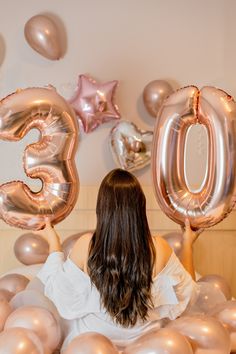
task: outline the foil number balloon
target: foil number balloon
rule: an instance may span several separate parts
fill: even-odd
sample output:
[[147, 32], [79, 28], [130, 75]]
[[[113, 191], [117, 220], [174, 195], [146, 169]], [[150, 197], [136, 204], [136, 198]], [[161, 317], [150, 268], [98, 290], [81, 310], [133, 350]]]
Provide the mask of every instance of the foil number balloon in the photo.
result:
[[69, 214], [76, 202], [78, 193], [78, 181], [74, 158], [76, 150], [78, 133], [76, 119], [72, 110], [63, 98], [52, 88], [28, 88], [12, 94], [3, 99], [0, 105], [0, 138], [5, 140], [16, 141], [22, 139], [30, 129], [37, 128], [40, 132], [40, 137], [39, 141], [26, 147], [23, 160], [24, 168], [27, 175], [32, 178], [39, 178], [42, 182], [42, 187], [40, 191], [36, 193], [32, 192], [27, 185], [20, 181], [14, 181], [4, 184], [0, 188], [0, 216], [4, 221], [13, 226], [28, 229], [42, 229], [45, 225], [45, 217], [49, 218], [54, 225], [63, 219]]
[[[233, 99], [222, 90], [211, 87], [205, 87], [199, 91], [197, 87], [191, 86], [177, 91], [167, 98], [156, 121], [152, 155], [152, 165], [155, 190], [158, 202], [162, 210], [174, 221], [180, 224], [184, 224], [184, 219], [189, 218], [192, 228], [204, 228], [212, 226], [221, 221], [232, 209], [236, 199], [236, 105]], [[201, 190], [194, 192], [190, 191], [187, 185], [185, 172], [184, 157], [186, 135], [190, 126], [198, 123], [202, 124], [207, 128], [208, 140], [208, 163], [206, 175]]]

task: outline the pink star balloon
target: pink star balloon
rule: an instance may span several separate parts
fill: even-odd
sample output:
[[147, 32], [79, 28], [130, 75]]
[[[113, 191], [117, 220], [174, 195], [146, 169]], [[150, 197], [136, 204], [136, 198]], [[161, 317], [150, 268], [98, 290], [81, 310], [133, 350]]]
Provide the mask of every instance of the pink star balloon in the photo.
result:
[[85, 133], [89, 133], [95, 129], [100, 125], [111, 120], [121, 118], [117, 107], [113, 102], [116, 89], [118, 84], [118, 80], [115, 80], [100, 84], [91, 78], [85, 75], [80, 75], [78, 82], [78, 88], [75, 94], [69, 101], [69, 102], [74, 109], [77, 115], [83, 126]]

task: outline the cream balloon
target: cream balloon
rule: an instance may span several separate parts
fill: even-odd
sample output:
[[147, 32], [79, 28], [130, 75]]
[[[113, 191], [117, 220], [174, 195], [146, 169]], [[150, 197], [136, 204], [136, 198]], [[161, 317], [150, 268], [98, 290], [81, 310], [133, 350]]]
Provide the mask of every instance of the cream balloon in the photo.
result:
[[176, 331], [171, 329], [164, 328], [156, 331], [151, 331], [141, 336], [131, 344], [124, 349], [123, 354], [178, 354], [176, 353], [183, 354], [193, 354], [192, 348], [190, 344], [184, 336], [180, 334]]
[[[205, 228], [213, 226], [227, 216], [234, 206], [236, 198], [236, 136], [235, 132], [236, 118], [236, 104], [232, 98], [222, 90], [211, 87], [205, 87], [199, 91], [197, 87], [191, 86], [180, 89], [169, 96], [164, 102], [156, 123], [153, 141], [152, 156], [152, 165], [154, 186], [158, 203], [167, 216], [179, 224], [184, 225], [185, 219], [188, 218], [193, 228]], [[202, 186], [199, 191], [192, 192], [188, 187], [184, 161], [186, 136], [189, 129], [193, 124], [203, 124], [207, 129], [209, 144], [207, 172]]]
[[5, 324], [5, 329], [21, 327], [29, 329], [35, 332], [42, 342], [44, 347], [45, 353], [49, 354], [57, 348], [60, 343], [61, 339], [61, 330], [59, 325], [57, 321], [51, 312], [43, 308], [34, 306], [26, 306], [17, 309], [11, 313], [7, 320]]
[[147, 110], [151, 116], [156, 118], [164, 101], [169, 95], [173, 93], [174, 90], [168, 82], [164, 80], [156, 80], [149, 82], [145, 87], [143, 93], [143, 98], [144, 104]]
[[29, 45], [37, 52], [43, 56], [51, 60], [57, 60], [61, 58], [63, 49], [62, 48], [61, 38], [58, 29], [56, 25], [52, 19], [44, 15], [36, 15], [29, 19], [25, 25], [24, 31], [25, 37]]
[[38, 336], [32, 331], [28, 329], [22, 328], [12, 328], [3, 331], [0, 335], [0, 354], [45, 354], [44, 351], [43, 346]]
[[108, 338], [101, 334], [93, 332], [87, 332], [89, 333], [84, 333], [78, 336], [72, 340], [65, 352], [65, 354], [118, 354], [118, 352], [114, 345], [112, 343]]

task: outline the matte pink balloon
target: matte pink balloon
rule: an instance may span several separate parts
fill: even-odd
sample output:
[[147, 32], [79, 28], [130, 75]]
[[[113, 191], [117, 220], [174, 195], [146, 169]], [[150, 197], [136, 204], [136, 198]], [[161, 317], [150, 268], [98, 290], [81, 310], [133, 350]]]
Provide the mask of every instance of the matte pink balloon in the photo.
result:
[[146, 334], [141, 336], [131, 344], [124, 349], [123, 354], [179, 354], [193, 354], [192, 348], [190, 344], [184, 336], [180, 334], [176, 331], [171, 329], [164, 328], [157, 331], [151, 331]]
[[49, 254], [49, 245], [47, 241], [38, 235], [27, 233], [25, 234], [21, 235], [16, 241], [14, 245], [14, 252], [17, 259], [22, 263], [26, 265], [38, 264], [43, 263], [45, 262]]
[[5, 300], [9, 302], [14, 295], [14, 293], [9, 291], [5, 289], [0, 289], [0, 301], [3, 300]]
[[168, 82], [164, 80], [154, 80], [147, 84], [144, 89], [143, 94], [143, 98], [144, 104], [147, 110], [151, 116], [156, 118], [164, 101], [169, 95], [173, 93], [174, 90]]
[[61, 332], [60, 327], [57, 321], [51, 312], [43, 308], [34, 306], [27, 306], [16, 309], [8, 318], [5, 324], [5, 329], [11, 328], [20, 327], [26, 328], [34, 331], [38, 336], [42, 342], [46, 353], [50, 353], [57, 348], [60, 343], [61, 337]]
[[101, 334], [93, 332], [87, 332], [89, 333], [84, 333], [78, 336], [72, 340], [67, 349], [64, 354], [118, 354], [118, 352], [114, 345], [112, 343], [108, 338]]
[[75, 115], [73, 110], [65, 100], [52, 88], [29, 88], [15, 92], [3, 99], [0, 104], [0, 139], [8, 140], [12, 142], [21, 140], [31, 129], [35, 128], [40, 131], [40, 136], [38, 141], [27, 146], [24, 151], [23, 164], [24, 169], [28, 177], [41, 179], [42, 187], [40, 191], [36, 192], [31, 191], [27, 185], [20, 181], [14, 181], [6, 183], [0, 186], [0, 217], [7, 223], [13, 226], [25, 229], [34, 230], [38, 230], [45, 227], [45, 219], [48, 218], [53, 225], [64, 219], [72, 210], [77, 200], [79, 183], [74, 159], [77, 147], [78, 135], [78, 127]]
[[0, 289], [4, 289], [15, 294], [25, 289], [25, 288], [29, 282], [29, 279], [24, 276], [20, 274], [7, 274], [9, 275], [2, 276], [0, 279]]
[[97, 83], [95, 80], [85, 75], [79, 75], [78, 88], [74, 96], [68, 101], [74, 109], [79, 118], [82, 123], [85, 133], [88, 133], [92, 131], [102, 124], [109, 121], [121, 118], [117, 107], [114, 103], [114, 99], [115, 93], [118, 83], [116, 80], [107, 82], [102, 84]]
[[228, 331], [230, 335], [231, 345], [231, 351], [236, 351], [236, 301], [228, 301], [223, 304], [218, 305], [211, 313], [211, 314], [219, 320]]
[[206, 282], [212, 284], [215, 288], [219, 290], [223, 293], [227, 300], [231, 300], [232, 296], [230, 287], [225, 278], [219, 275], [215, 274], [211, 274], [202, 277], [197, 281], [202, 282]]
[[60, 36], [59, 31], [55, 23], [48, 17], [44, 15], [36, 15], [29, 19], [25, 25], [24, 33], [27, 41], [30, 46], [36, 51], [43, 56], [51, 60], [58, 60], [62, 55], [63, 50], [63, 46], [61, 42], [62, 40]]
[[171, 322], [166, 326], [177, 331], [186, 337], [190, 342], [194, 349], [194, 353], [199, 354], [230, 354], [230, 339], [229, 335], [227, 331], [219, 321], [212, 317], [204, 316], [184, 316]]
[[6, 320], [12, 311], [12, 308], [9, 303], [5, 300], [0, 300], [0, 333], [3, 330]]
[[[177, 223], [184, 225], [185, 219], [188, 218], [192, 227], [197, 229], [211, 227], [218, 223], [228, 215], [234, 206], [236, 198], [236, 136], [235, 132], [236, 118], [236, 103], [228, 94], [221, 90], [213, 87], [205, 87], [200, 90], [196, 87], [190, 86], [181, 89], [169, 96], [164, 102], [160, 113], [156, 122], [153, 140], [152, 161], [153, 179], [157, 200], [163, 212], [170, 218]], [[207, 131], [209, 143], [208, 148], [208, 157], [206, 177], [200, 189], [193, 192], [188, 188], [184, 157], [187, 134], [190, 128], [196, 124], [203, 124]]]
[[62, 249], [64, 253], [66, 259], [70, 253], [74, 245], [79, 238], [83, 235], [87, 233], [89, 233], [92, 231], [84, 231], [70, 236], [65, 239], [62, 244]]
[[38, 336], [32, 331], [28, 329], [22, 328], [13, 328], [3, 331], [0, 335], [0, 354], [45, 354], [44, 351], [43, 346]]
[[162, 237], [166, 240], [177, 256], [181, 256], [180, 255], [182, 248], [183, 236], [181, 232], [173, 232], [165, 234]]

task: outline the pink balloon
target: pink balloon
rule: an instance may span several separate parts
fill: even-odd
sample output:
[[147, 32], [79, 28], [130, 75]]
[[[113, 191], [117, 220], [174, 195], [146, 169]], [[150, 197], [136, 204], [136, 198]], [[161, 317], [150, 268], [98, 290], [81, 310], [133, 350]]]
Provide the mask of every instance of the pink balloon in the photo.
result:
[[147, 110], [151, 116], [156, 118], [164, 101], [169, 95], [173, 93], [174, 90], [168, 82], [164, 80], [154, 80], [147, 84], [144, 89], [143, 94], [143, 98], [144, 104]]
[[[38, 230], [45, 227], [45, 220], [46, 216], [50, 220], [52, 224], [56, 224], [65, 218], [72, 210], [76, 202], [78, 194], [78, 178], [74, 159], [77, 147], [78, 135], [78, 128], [76, 118], [73, 110], [67, 102], [52, 88], [29, 88], [15, 92], [3, 99], [0, 103], [0, 139], [11, 141], [16, 141], [20, 140], [33, 128], [37, 128], [40, 132], [40, 137], [38, 141], [27, 146], [24, 152], [23, 165], [25, 171], [28, 177], [33, 178], [39, 178], [42, 182], [42, 189], [36, 193], [31, 191], [27, 185], [20, 181], [13, 181], [0, 186], [0, 217], [7, 223], [13, 226], [25, 229], [34, 230]], [[20, 116], [20, 120], [15, 118]]]
[[82, 123], [85, 133], [88, 133], [92, 131], [102, 124], [121, 117], [118, 111], [118, 107], [114, 103], [114, 99], [115, 93], [118, 83], [119, 82], [115, 80], [100, 84], [91, 78], [85, 75], [79, 75], [78, 88], [74, 96], [68, 101], [74, 109], [79, 118]]
[[55, 23], [48, 17], [44, 15], [36, 15], [29, 19], [25, 25], [24, 33], [27, 41], [30, 46], [36, 51], [43, 56], [51, 60], [57, 60], [61, 58], [63, 50], [63, 46], [61, 42], [62, 40], [60, 36], [59, 31]]
[[67, 349], [64, 354], [118, 354], [118, 352], [114, 345], [112, 343], [108, 338], [101, 334], [92, 332], [87, 332], [89, 333], [84, 333], [78, 336], [72, 340]]
[[[164, 102], [156, 123], [153, 140], [152, 161], [153, 179], [157, 200], [163, 212], [175, 222], [184, 225], [185, 219], [188, 218], [193, 228], [207, 228], [215, 225], [227, 216], [233, 208], [236, 198], [236, 136], [234, 128], [236, 120], [236, 103], [228, 94], [221, 90], [213, 87], [205, 87], [200, 90], [196, 87], [190, 86], [181, 89], [169, 96]], [[184, 157], [187, 133], [190, 127], [199, 123], [206, 127], [209, 139], [208, 150], [207, 174], [200, 190], [193, 192], [188, 188]]]
[[36, 235], [31, 233], [27, 233], [22, 235], [21, 235], [16, 241], [14, 245], [14, 252], [17, 259], [22, 263], [26, 265], [38, 264], [43, 263], [45, 262], [49, 254], [49, 245], [47, 241], [38, 235]]
[[5, 329], [11, 328], [20, 327], [26, 328], [34, 331], [38, 336], [42, 342], [46, 353], [50, 353], [57, 348], [60, 343], [61, 339], [61, 331], [59, 325], [57, 321], [50, 311], [40, 307], [32, 306], [27, 306], [16, 309], [8, 318], [5, 324]]
[[6, 320], [12, 311], [12, 308], [9, 303], [5, 300], [0, 300], [0, 333], [3, 330]]
[[202, 282], [206, 282], [212, 284], [215, 288], [219, 290], [223, 293], [227, 300], [231, 300], [232, 296], [230, 287], [225, 278], [219, 275], [215, 274], [211, 274], [202, 277], [197, 281]]
[[9, 302], [14, 295], [14, 293], [9, 291], [5, 289], [0, 289], [0, 301], [5, 300]]
[[82, 231], [84, 232], [77, 233], [68, 237], [63, 241], [62, 245], [62, 249], [64, 253], [66, 259], [70, 253], [74, 245], [79, 238], [83, 235], [87, 233], [90, 233], [94, 231]]
[[211, 313], [211, 315], [212, 315], [218, 319], [228, 331], [230, 335], [231, 345], [231, 351], [236, 351], [236, 301], [228, 301], [224, 303], [217, 306], [216, 307]]
[[168, 328], [164, 328], [156, 331], [151, 331], [141, 336], [131, 344], [124, 349], [123, 354], [178, 354], [176, 353], [183, 354], [193, 354], [193, 352], [190, 344], [184, 336], [180, 334], [176, 331]]
[[180, 255], [182, 248], [183, 236], [181, 232], [173, 232], [165, 234], [162, 237], [166, 240], [177, 256], [181, 256]]
[[202, 316], [184, 316], [170, 322], [166, 327], [173, 329], [177, 331], [186, 337], [190, 342], [196, 354], [228, 354], [230, 351], [230, 340], [229, 335], [227, 331], [220, 322], [212, 317]]
[[11, 328], [4, 331], [0, 334], [0, 354], [45, 354], [44, 351], [43, 346], [40, 340], [36, 334], [32, 331], [28, 329], [22, 328]]
[[0, 289], [4, 289], [15, 294], [25, 289], [25, 288], [29, 282], [29, 279], [24, 276], [20, 274], [7, 274], [9, 275], [2, 276], [0, 279]]

